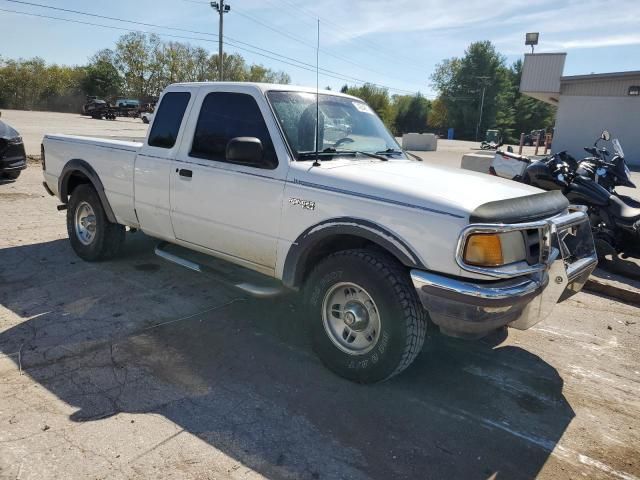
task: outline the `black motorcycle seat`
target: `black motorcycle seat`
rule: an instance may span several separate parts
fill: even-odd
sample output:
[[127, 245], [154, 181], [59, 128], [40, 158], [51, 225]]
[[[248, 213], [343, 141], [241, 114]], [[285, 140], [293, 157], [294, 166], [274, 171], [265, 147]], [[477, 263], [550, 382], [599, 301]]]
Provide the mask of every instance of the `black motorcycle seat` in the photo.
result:
[[640, 219], [640, 208], [635, 207], [630, 205], [622, 199], [615, 195], [610, 196], [610, 210], [613, 215], [617, 218], [622, 220], [635, 222], [636, 220]]
[[559, 190], [551, 191], [514, 198], [490, 202], [480, 205], [470, 214], [470, 223], [518, 223], [534, 221], [551, 217], [562, 212], [568, 207], [569, 203], [566, 197]]

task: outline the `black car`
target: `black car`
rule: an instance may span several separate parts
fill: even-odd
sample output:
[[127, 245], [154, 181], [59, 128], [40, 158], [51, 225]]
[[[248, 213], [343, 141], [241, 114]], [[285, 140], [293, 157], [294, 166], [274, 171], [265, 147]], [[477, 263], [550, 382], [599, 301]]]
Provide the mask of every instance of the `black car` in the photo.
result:
[[11, 181], [17, 179], [21, 171], [26, 168], [26, 154], [22, 138], [17, 131], [5, 123], [0, 120], [0, 182]]

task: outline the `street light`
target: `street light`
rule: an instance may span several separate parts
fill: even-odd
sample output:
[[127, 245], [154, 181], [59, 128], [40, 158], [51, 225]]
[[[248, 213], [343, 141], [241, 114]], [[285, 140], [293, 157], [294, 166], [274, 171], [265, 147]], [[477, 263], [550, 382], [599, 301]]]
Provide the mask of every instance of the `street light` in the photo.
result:
[[532, 54], [534, 53], [534, 46], [538, 44], [539, 38], [539, 32], [529, 32], [531, 33], [526, 33], [525, 40], [525, 45], [529, 45], [531, 46]]
[[225, 4], [225, 0], [220, 0], [219, 2], [215, 1], [210, 2], [211, 7], [218, 12], [219, 16], [219, 82], [224, 80], [223, 53], [223, 17], [224, 13], [228, 13], [230, 10], [230, 5]]

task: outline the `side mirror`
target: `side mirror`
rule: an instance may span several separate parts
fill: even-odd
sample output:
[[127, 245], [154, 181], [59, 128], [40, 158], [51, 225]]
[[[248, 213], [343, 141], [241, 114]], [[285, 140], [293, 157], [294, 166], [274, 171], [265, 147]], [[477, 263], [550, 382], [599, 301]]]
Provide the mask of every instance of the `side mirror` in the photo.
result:
[[609, 131], [607, 130], [603, 130], [601, 135], [601, 139], [605, 141], [609, 141], [611, 137]]
[[226, 158], [229, 162], [254, 166], [263, 166], [263, 149], [261, 141], [257, 138], [253, 137], [236, 137], [228, 141], [226, 148]]

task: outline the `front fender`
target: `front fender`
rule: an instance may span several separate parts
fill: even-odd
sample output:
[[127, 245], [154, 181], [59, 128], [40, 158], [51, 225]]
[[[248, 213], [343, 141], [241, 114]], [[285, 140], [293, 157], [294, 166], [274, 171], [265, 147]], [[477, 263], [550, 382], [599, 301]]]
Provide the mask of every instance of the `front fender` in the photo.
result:
[[359, 237], [374, 243], [394, 256], [399, 262], [408, 267], [422, 269], [426, 268], [418, 256], [406, 242], [379, 224], [362, 219], [349, 217], [342, 217], [326, 220], [310, 227], [300, 234], [288, 251], [284, 264], [282, 280], [285, 285], [291, 288], [297, 288], [302, 282], [306, 263], [314, 249], [324, 241], [333, 237], [344, 235]]

